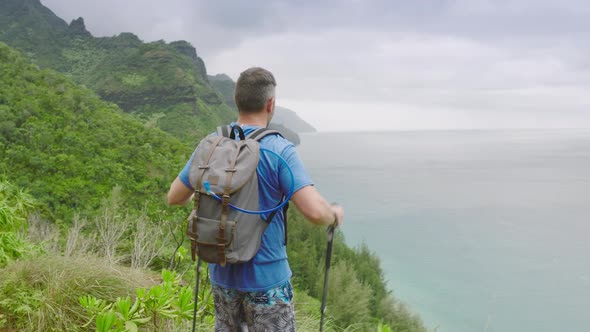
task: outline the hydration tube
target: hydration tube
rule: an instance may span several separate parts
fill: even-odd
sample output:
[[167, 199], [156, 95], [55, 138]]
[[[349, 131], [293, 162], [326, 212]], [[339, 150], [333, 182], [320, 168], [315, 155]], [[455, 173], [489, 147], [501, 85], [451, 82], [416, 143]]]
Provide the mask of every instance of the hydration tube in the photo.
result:
[[[291, 183], [290, 190], [288, 194], [285, 198], [283, 202], [275, 207], [270, 209], [256, 211], [243, 209], [236, 206], [230, 203], [228, 206], [238, 211], [249, 214], [264, 214], [273, 212], [281, 208], [288, 203], [290, 199], [293, 194], [294, 188], [294, 175], [291, 169], [285, 159], [278, 154], [270, 150], [261, 148], [258, 150], [262, 151], [267, 152], [277, 157], [286, 167], [290, 175], [291, 179]], [[207, 194], [219, 201], [222, 201], [222, 198], [210, 190], [210, 184], [207, 180], [204, 185]]]

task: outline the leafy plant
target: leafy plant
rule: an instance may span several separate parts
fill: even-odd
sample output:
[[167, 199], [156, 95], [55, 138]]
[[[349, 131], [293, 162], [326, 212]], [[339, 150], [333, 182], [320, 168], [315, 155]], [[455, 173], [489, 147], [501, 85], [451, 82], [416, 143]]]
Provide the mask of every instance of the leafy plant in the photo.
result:
[[39, 247], [29, 244], [23, 239], [28, 226], [27, 221], [28, 214], [36, 205], [34, 199], [25, 191], [18, 188], [5, 179], [0, 179], [0, 267], [5, 266], [9, 261], [21, 258], [34, 253], [40, 251]]
[[25, 190], [18, 188], [5, 178], [0, 178], [0, 229], [6, 232], [10, 232], [21, 233], [27, 231], [27, 217], [30, 211], [36, 207], [36, 201]]
[[162, 270], [162, 283], [149, 288], [138, 288], [136, 298], [132, 301], [130, 297], [118, 298], [113, 302], [109, 303], [91, 296], [81, 296], [79, 302], [88, 312], [91, 319], [85, 326], [89, 325], [94, 320], [97, 331], [137, 331], [141, 326], [156, 331], [162, 330], [170, 324], [182, 325], [183, 321], [192, 319], [194, 305], [193, 298], [193, 289], [189, 286], [180, 286], [180, 279], [174, 271]]
[[20, 237], [16, 234], [11, 232], [0, 232], [0, 267], [4, 266], [9, 262], [13, 260], [22, 258], [35, 253], [41, 250], [40, 248], [30, 244], [26, 242]]

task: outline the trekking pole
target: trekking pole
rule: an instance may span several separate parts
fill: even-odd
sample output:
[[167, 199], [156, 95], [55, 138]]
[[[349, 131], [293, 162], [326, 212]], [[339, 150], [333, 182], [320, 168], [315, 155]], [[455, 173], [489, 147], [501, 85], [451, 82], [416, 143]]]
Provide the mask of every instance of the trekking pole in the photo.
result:
[[192, 332], [196, 332], [196, 319], [198, 304], [198, 294], [200, 282], [201, 262], [201, 260], [199, 257], [197, 261], [196, 274], [196, 280], [195, 295], [194, 304], [193, 317], [192, 328]]
[[322, 300], [321, 307], [320, 332], [323, 332], [324, 318], [328, 288], [329, 273], [331, 260], [332, 248], [334, 234], [335, 228], [335, 224], [328, 227], [328, 236], [326, 256], [325, 267], [325, 276], [324, 280]]

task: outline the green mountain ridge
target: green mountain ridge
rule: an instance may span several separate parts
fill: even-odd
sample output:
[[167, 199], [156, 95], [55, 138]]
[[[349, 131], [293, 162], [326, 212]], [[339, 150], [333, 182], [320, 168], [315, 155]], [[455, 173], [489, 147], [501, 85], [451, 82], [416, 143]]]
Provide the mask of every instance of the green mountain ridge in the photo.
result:
[[[10, 41], [11, 46], [18, 49], [35, 63], [42, 67], [54, 67], [58, 64], [54, 61], [54, 54], [59, 54], [64, 45], [63, 35], [68, 34], [68, 24], [63, 20], [57, 16], [50, 10], [42, 5], [39, 0], [3, 0], [0, 4], [0, 40], [5, 41]], [[37, 46], [42, 44], [42, 48]]]
[[[36, 0], [3, 0], [0, 4], [0, 40], [21, 51], [34, 63], [43, 68], [51, 68], [65, 74], [76, 82], [83, 84], [93, 90], [103, 99], [119, 105], [124, 111], [135, 115], [144, 121], [151, 121], [165, 131], [192, 145], [218, 125], [228, 123], [236, 118], [236, 111], [227, 100], [226, 95], [218, 90], [215, 85], [210, 83], [205, 64], [191, 44], [182, 40], [168, 43], [161, 41], [145, 43], [128, 31], [112, 37], [95, 37], [87, 30], [81, 17], [68, 24]], [[277, 127], [296, 143], [299, 139], [295, 132], [287, 132], [291, 124], [284, 123]]]
[[153, 120], [157, 126], [192, 145], [218, 125], [235, 119], [236, 113], [222, 101], [222, 97], [208, 82], [205, 65], [193, 46], [185, 41], [144, 43], [132, 33], [122, 33], [116, 36], [95, 38], [87, 31], [82, 18], [75, 19], [69, 25], [36, 0], [3, 0], [0, 5], [0, 40], [17, 49], [42, 68], [52, 68], [95, 91], [103, 99], [117, 104], [126, 112], [132, 113], [145, 121]]
[[179, 140], [122, 112], [116, 105], [103, 101], [93, 92], [52, 71], [40, 70], [4, 44], [0, 43], [0, 137], [0, 174], [8, 175], [15, 184], [30, 191], [42, 202], [46, 204], [56, 219], [70, 219], [73, 210], [99, 206], [102, 198], [107, 196], [114, 186], [120, 186], [138, 207], [145, 201], [162, 201], [162, 189], [168, 186], [179, 167], [190, 152]]

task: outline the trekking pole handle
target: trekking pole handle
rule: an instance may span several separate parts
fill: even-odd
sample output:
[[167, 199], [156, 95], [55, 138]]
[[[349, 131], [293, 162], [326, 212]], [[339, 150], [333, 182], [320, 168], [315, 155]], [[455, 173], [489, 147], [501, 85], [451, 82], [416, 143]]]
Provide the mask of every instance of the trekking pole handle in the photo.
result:
[[[335, 229], [339, 225], [338, 221], [338, 217], [337, 213], [334, 212], [334, 222], [327, 227], [330, 229]], [[332, 201], [331, 206], [339, 206], [339, 204]]]

